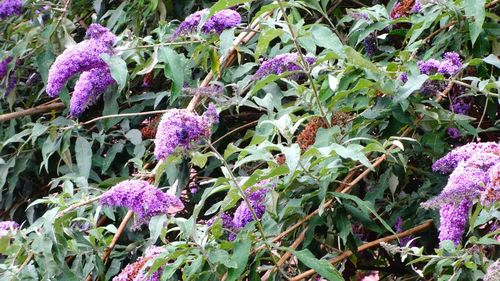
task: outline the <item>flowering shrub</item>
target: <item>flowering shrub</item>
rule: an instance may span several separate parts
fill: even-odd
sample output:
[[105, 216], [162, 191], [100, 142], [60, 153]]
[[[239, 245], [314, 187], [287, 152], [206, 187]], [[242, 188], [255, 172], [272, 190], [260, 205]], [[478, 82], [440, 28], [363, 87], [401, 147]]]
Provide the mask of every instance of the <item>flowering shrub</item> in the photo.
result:
[[499, 2], [494, 0], [290, 1], [211, 0], [205, 1], [65, 1], [0, 0], [0, 280], [460, 280], [498, 280], [500, 232], [500, 156], [498, 22]]

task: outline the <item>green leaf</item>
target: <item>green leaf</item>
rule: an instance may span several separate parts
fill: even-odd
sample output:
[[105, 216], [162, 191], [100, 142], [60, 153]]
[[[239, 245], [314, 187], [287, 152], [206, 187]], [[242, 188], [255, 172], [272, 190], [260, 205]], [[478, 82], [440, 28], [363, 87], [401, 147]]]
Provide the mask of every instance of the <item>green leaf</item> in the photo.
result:
[[500, 60], [497, 55], [491, 54], [484, 58], [483, 57], [483, 61], [498, 68], [500, 68]]
[[344, 147], [338, 144], [332, 143], [331, 145], [333, 149], [337, 154], [343, 158], [349, 158], [353, 160], [358, 161], [364, 165], [372, 170], [374, 170], [374, 169], [371, 163], [361, 150], [363, 147], [359, 145], [355, 144], [351, 144], [347, 147]]
[[135, 145], [138, 145], [142, 143], [142, 133], [137, 129], [131, 129], [125, 135], [130, 142]]
[[77, 166], [78, 166], [79, 174], [87, 179], [88, 179], [90, 173], [92, 161], [92, 157], [93, 153], [91, 148], [91, 144], [84, 138], [79, 136], [76, 141], [75, 146], [75, 150]]
[[428, 76], [424, 74], [421, 74], [416, 77], [408, 77], [408, 80], [400, 90], [394, 100], [395, 102], [399, 102], [404, 100], [408, 98], [413, 92], [419, 89], [420, 89], [423, 84], [428, 78]]
[[327, 279], [331, 281], [340, 280], [344, 280], [342, 276], [338, 270], [329, 262], [325, 260], [320, 260], [314, 257], [314, 255], [307, 249], [302, 250], [300, 251], [296, 251], [286, 247], [286, 250], [291, 252], [295, 256], [305, 265], [309, 268], [314, 269], [318, 274]]
[[128, 71], [127, 66], [125, 62], [121, 57], [117, 56], [110, 57], [106, 55], [102, 55], [104, 60], [108, 65], [110, 69], [111, 74], [113, 78], [116, 82], [118, 86], [118, 91], [120, 92], [121, 91], [125, 88], [127, 80], [128, 75]]
[[209, 13], [208, 17], [210, 17], [219, 11], [233, 6], [242, 4], [247, 2], [251, 2], [253, 0], [219, 0], [218, 2], [213, 5], [210, 9], [210, 13]]
[[362, 69], [366, 69], [374, 73], [379, 74], [383, 74], [384, 72], [380, 70], [377, 66], [370, 61], [365, 58], [359, 53], [356, 50], [349, 46], [345, 46], [344, 48], [344, 52], [346, 57], [349, 62], [361, 68]]
[[166, 64], [164, 70], [165, 76], [172, 80], [172, 94], [170, 102], [173, 102], [181, 93], [182, 88], [184, 81], [184, 71], [185, 65], [183, 61], [183, 56], [177, 53], [170, 48], [166, 47], [161, 47], [158, 52], [158, 60]]
[[229, 268], [227, 278], [228, 281], [232, 281], [239, 280], [241, 274], [245, 271], [250, 253], [251, 245], [250, 239], [244, 239], [235, 243], [233, 251], [232, 260], [236, 262], [237, 266], [236, 268]]
[[314, 41], [318, 46], [325, 48], [332, 51], [339, 57], [344, 57], [344, 52], [343, 45], [337, 35], [333, 33], [330, 29], [320, 25], [314, 25], [311, 29], [311, 34]]
[[482, 30], [482, 28], [485, 18], [485, 0], [465, 0], [464, 2], [465, 14], [468, 19], [472, 21], [473, 19], [473, 23], [469, 23], [470, 37], [473, 46]]
[[278, 29], [268, 28], [270, 29], [266, 29], [260, 34], [254, 56], [257, 59], [266, 51], [268, 47], [270, 42], [277, 37], [281, 36], [284, 32], [282, 29]]

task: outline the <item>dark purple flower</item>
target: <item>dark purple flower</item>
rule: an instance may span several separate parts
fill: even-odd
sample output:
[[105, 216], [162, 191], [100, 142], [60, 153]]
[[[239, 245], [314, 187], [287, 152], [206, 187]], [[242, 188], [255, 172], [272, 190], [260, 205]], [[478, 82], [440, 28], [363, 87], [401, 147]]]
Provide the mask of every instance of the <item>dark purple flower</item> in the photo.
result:
[[7, 58], [1, 61], [0, 64], [0, 80], [2, 80], [7, 74], [8, 70], [8, 66], [11, 61], [12, 61], [12, 57], [7, 57]]
[[73, 94], [71, 98], [70, 105], [70, 116], [77, 117], [83, 113], [87, 107], [93, 105], [101, 94], [104, 93], [109, 86], [115, 83], [107, 66], [104, 67], [91, 69], [90, 71], [86, 71], [82, 73], [78, 81], [76, 82]]
[[[285, 72], [290, 71], [297, 71], [302, 70], [298, 63], [298, 53], [285, 53], [287, 54], [282, 54], [263, 62], [252, 78], [254, 80], [262, 79], [272, 74], [278, 75]], [[305, 57], [306, 62], [309, 64], [315, 63], [316, 59], [312, 57]]]
[[460, 131], [456, 128], [449, 128], [447, 131], [447, 133], [451, 138], [456, 139], [460, 138], [461, 136], [461, 135]]
[[100, 200], [101, 205], [106, 206], [110, 206], [125, 207], [133, 211], [138, 217], [135, 223], [137, 227], [147, 222], [154, 216], [162, 214], [173, 214], [182, 210], [184, 206], [180, 199], [172, 195], [163, 192], [154, 186], [143, 180], [126, 180], [114, 186], [109, 190], [105, 192]]
[[164, 159], [175, 152], [178, 147], [183, 152], [191, 150], [197, 142], [198, 142], [203, 138], [208, 138], [210, 135], [211, 120], [216, 122], [214, 112], [209, 112], [207, 116], [200, 116], [194, 113], [179, 109], [173, 109], [164, 114], [158, 126], [155, 141], [155, 149], [154, 154], [158, 160]]
[[0, 222], [0, 237], [4, 236], [15, 231], [19, 228], [19, 224], [13, 221], [4, 221]]
[[97, 24], [92, 24], [87, 31], [87, 36], [89, 39], [81, 42], [71, 48], [67, 49], [60, 55], [56, 59], [49, 70], [48, 80], [46, 90], [49, 96], [53, 97], [58, 96], [66, 82], [73, 76], [81, 72], [89, 71], [95, 68], [105, 68], [107, 65], [100, 55], [105, 54], [112, 55], [112, 46], [116, 38], [109, 30]]
[[22, 12], [22, 1], [20, 0], [4, 0], [0, 2], [0, 20], [4, 19], [11, 16], [15, 15], [19, 16]]
[[373, 57], [376, 53], [378, 50], [377, 41], [377, 37], [376, 39], [375, 35], [371, 34], [364, 39], [365, 53], [368, 57]]
[[[401, 217], [398, 217], [394, 226], [396, 233], [399, 233], [403, 231], [403, 221]], [[403, 247], [407, 245], [408, 243], [412, 238], [412, 236], [408, 236], [399, 239], [400, 245], [401, 246]]]
[[399, 77], [398, 79], [400, 80], [404, 83], [406, 83], [408, 80], [408, 76], [406, 72], [403, 72]]

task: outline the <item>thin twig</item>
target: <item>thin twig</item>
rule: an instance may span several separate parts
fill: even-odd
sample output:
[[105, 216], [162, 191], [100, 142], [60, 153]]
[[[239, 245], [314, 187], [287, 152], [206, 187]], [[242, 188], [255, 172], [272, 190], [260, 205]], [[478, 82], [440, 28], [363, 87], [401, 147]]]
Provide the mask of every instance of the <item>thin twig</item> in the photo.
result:
[[38, 106], [33, 108], [26, 109], [21, 111], [13, 112], [0, 115], [0, 123], [8, 121], [14, 119], [19, 118], [30, 115], [49, 112], [53, 110], [59, 110], [64, 109], [65, 105], [61, 102], [56, 102], [58, 103], [51, 103], [43, 105]]
[[[423, 223], [417, 226], [402, 232], [384, 237], [364, 244], [357, 248], [358, 253], [371, 248], [379, 246], [383, 242], [387, 242], [409, 236], [423, 231], [429, 228], [433, 225], [433, 220], [428, 220]], [[351, 256], [353, 252], [349, 250], [344, 252], [337, 257], [329, 261], [333, 265], [334, 265]], [[292, 278], [291, 280], [294, 281], [302, 280], [316, 273], [315, 269], [311, 269], [303, 273]]]

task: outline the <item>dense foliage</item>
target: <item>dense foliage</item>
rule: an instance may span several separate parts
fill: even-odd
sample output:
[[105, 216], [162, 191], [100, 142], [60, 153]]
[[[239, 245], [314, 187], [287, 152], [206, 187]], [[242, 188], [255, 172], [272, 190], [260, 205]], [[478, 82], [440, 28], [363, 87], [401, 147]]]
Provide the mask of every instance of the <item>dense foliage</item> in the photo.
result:
[[392, 280], [499, 280], [500, 207], [500, 58], [500, 7], [497, 0], [326, 0], [254, 1], [250, 0], [70, 1], [0, 0], [0, 269], [0, 280], [377, 280], [385, 278]]

